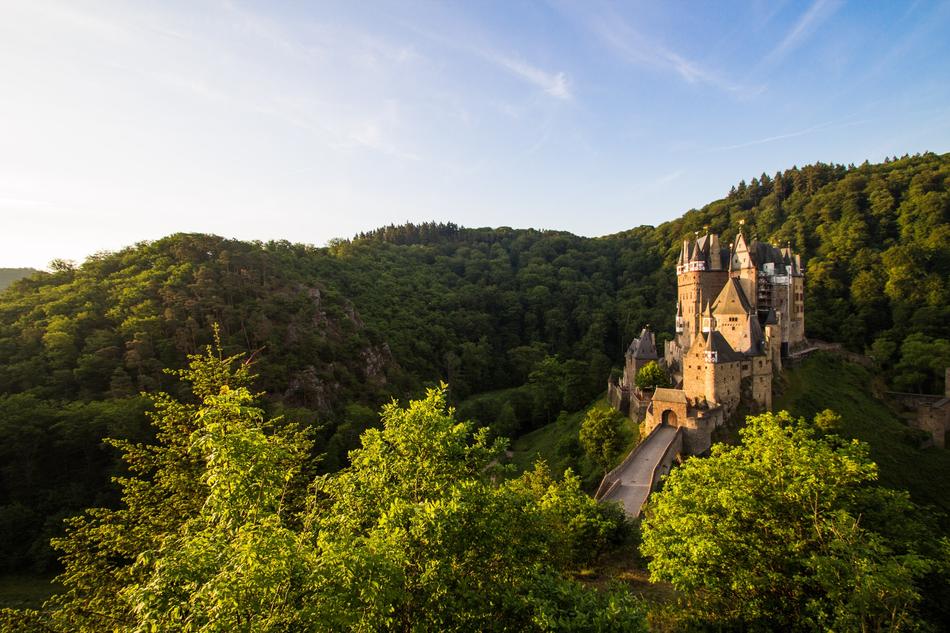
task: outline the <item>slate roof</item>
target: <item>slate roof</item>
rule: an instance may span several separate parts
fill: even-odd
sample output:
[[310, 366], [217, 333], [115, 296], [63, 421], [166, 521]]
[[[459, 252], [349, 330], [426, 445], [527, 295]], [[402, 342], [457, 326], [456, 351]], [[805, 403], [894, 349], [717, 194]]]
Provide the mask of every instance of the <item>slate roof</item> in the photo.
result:
[[[737, 250], [744, 247], [748, 253], [749, 261], [754, 267], [761, 269], [764, 264], [770, 263], [774, 265], [774, 274], [798, 276], [802, 275], [800, 256], [793, 253], [790, 247], [780, 248], [754, 238], [748, 242], [741, 233], [736, 236], [735, 246]], [[733, 253], [728, 246], [721, 246], [717, 234], [707, 233], [706, 235], [684, 240], [678, 260], [678, 265], [685, 266], [691, 262], [705, 262], [707, 270], [734, 269], [732, 258]], [[717, 249], [719, 257], [718, 262], [715, 256]]]
[[729, 248], [721, 247], [717, 233], [706, 233], [708, 234], [692, 239], [684, 239], [677, 265], [684, 266], [692, 262], [704, 262], [707, 270], [723, 270], [723, 262], [729, 262]]
[[717, 351], [717, 363], [725, 363], [738, 362], [744, 360], [744, 355], [737, 352], [732, 348], [719, 331], [712, 331], [706, 335], [706, 344], [705, 351]]
[[714, 313], [731, 314], [738, 314], [745, 315], [750, 314], [753, 310], [741, 287], [735, 278], [731, 278], [726, 281], [718, 297], [713, 303], [712, 309]]
[[650, 360], [656, 360], [658, 357], [653, 332], [646, 326], [641, 332], [640, 337], [633, 340], [627, 350], [627, 354], [637, 359]]
[[765, 338], [761, 326], [757, 317], [753, 315], [749, 317], [748, 321], [749, 325], [749, 333], [751, 344], [750, 349], [746, 351], [747, 354], [752, 355], [759, 355], [765, 353]]
[[653, 397], [653, 401], [671, 402], [682, 403], [687, 403], [685, 392], [681, 389], [661, 388], [657, 388], [654, 392]]

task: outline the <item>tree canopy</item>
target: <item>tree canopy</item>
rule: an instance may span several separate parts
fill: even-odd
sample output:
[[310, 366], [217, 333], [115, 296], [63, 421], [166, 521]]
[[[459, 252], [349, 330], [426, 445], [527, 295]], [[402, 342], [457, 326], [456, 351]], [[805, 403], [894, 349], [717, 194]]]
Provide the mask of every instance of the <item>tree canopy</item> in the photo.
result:
[[595, 407], [588, 412], [583, 421], [579, 433], [579, 440], [581, 445], [590, 458], [599, 465], [605, 472], [609, 470], [620, 453], [623, 447], [623, 439], [621, 435], [619, 423], [619, 416], [613, 409], [605, 407]]
[[670, 380], [668, 374], [664, 368], [659, 365], [656, 361], [651, 361], [639, 369], [635, 377], [635, 383], [637, 388], [644, 390], [651, 390], [660, 387], [670, 387]]
[[936, 537], [904, 493], [873, 485], [877, 467], [867, 456], [867, 445], [820, 433], [821, 428], [835, 428], [831, 411], [819, 415], [813, 424], [782, 413], [749, 417], [738, 446], [715, 445], [709, 459], [691, 459], [668, 475], [661, 491], [651, 497], [643, 526], [642, 552], [651, 557], [649, 568], [654, 579], [670, 581], [685, 596], [684, 607], [696, 619], [726, 627], [801, 630], [913, 630], [920, 624], [918, 610], [922, 586], [930, 573], [946, 574], [950, 541]]
[[180, 387], [161, 369], [181, 366], [213, 340], [212, 324], [218, 322], [224, 353], [251, 355], [260, 374], [261, 406], [268, 416], [288, 415], [312, 430], [313, 453], [326, 454], [320, 468], [330, 472], [346, 465], [362, 431], [378, 423], [378, 407], [392, 397], [416, 396], [443, 380], [453, 386], [447, 397], [479, 425], [496, 425], [515, 437], [555, 420], [562, 410], [578, 411], [603, 390], [612, 365], [622, 362], [625, 347], [645, 323], [655, 324], [659, 343], [672, 334], [676, 292], [675, 263], [682, 239], [708, 227], [728, 243], [743, 219], [750, 234], [780, 244], [790, 243], [803, 256], [806, 272], [806, 334], [870, 354], [880, 364], [880, 375], [898, 390], [941, 393], [950, 331], [950, 191], [950, 155], [926, 154], [856, 166], [816, 163], [749, 180], [730, 194], [676, 220], [594, 239], [557, 231], [471, 228], [435, 223], [386, 227], [320, 248], [286, 242], [246, 242], [209, 235], [178, 234], [111, 253], [100, 253], [75, 266], [65, 261], [12, 283], [0, 296], [0, 524], [11, 537], [0, 542], [0, 569], [50, 569], [54, 559], [44, 543], [61, 532], [61, 518], [90, 505], [114, 506], [119, 496], [108, 480], [122, 469], [115, 452], [101, 445], [105, 435], [144, 442], [150, 433], [141, 391], [178, 393]]
[[626, 591], [588, 588], [572, 579], [569, 572], [591, 561], [619, 537], [625, 522], [620, 508], [599, 505], [581, 490], [576, 476], [554, 479], [543, 463], [519, 478], [497, 481], [497, 459], [506, 441], [489, 439], [489, 430], [457, 419], [446, 403], [446, 385], [428, 390], [426, 397], [401, 408], [395, 401], [382, 408], [382, 428], [365, 430], [345, 469], [306, 481], [309, 441], [296, 426], [279, 419], [267, 420], [248, 387], [249, 365], [210, 349], [177, 374], [191, 386], [190, 403], [162, 394], [154, 395], [157, 445], [118, 442], [131, 475], [121, 480], [123, 492], [120, 509], [93, 508], [70, 522], [70, 530], [55, 545], [63, 552], [65, 592], [53, 598], [43, 612], [4, 612], [0, 618], [2, 625], [58, 631], [226, 631], [642, 631], [642, 608]]

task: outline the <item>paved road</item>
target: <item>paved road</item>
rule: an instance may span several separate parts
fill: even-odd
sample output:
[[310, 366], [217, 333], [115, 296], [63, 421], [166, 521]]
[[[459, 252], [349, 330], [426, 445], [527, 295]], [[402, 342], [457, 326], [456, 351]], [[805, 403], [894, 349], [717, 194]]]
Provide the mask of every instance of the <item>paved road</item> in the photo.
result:
[[621, 501], [627, 513], [632, 517], [637, 517], [651, 490], [652, 478], [654, 469], [675, 437], [677, 429], [666, 425], [662, 425], [635, 449], [637, 454], [616, 474], [621, 483], [602, 499], [609, 500]]

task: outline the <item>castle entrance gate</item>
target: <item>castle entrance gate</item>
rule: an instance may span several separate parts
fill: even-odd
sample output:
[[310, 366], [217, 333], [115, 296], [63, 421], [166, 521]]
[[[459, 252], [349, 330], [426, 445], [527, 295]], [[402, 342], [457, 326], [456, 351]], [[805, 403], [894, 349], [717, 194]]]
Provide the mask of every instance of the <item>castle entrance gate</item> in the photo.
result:
[[661, 420], [663, 424], [673, 427], [677, 426], [677, 417], [676, 412], [671, 409], [669, 409], [663, 412]]

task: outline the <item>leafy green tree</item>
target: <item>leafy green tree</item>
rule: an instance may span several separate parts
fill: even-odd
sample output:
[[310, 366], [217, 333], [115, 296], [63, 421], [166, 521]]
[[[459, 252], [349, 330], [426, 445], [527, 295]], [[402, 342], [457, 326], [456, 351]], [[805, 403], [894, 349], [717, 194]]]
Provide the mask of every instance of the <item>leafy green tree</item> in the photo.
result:
[[590, 459], [602, 467], [604, 472], [608, 471], [623, 448], [623, 443], [619, 426], [617, 413], [609, 408], [600, 406], [591, 409], [586, 415], [581, 425], [579, 433], [579, 441]]
[[190, 385], [194, 402], [182, 402], [164, 392], [151, 396], [154, 409], [149, 415], [156, 429], [157, 444], [137, 444], [122, 440], [109, 441], [121, 450], [130, 475], [117, 479], [123, 493], [120, 509], [95, 508], [69, 521], [67, 535], [53, 542], [62, 555], [64, 592], [51, 599], [52, 623], [57, 629], [81, 631], [130, 630], [146, 622], [161, 629], [175, 629], [180, 619], [195, 615], [187, 606], [192, 596], [202, 602], [202, 583], [210, 583], [216, 574], [224, 572], [241, 554], [228, 548], [247, 548], [247, 536], [260, 529], [253, 504], [271, 509], [277, 489], [283, 493], [294, 472], [291, 454], [298, 456], [307, 445], [291, 428], [267, 440], [261, 433], [261, 412], [249, 406], [249, 364], [234, 366], [238, 357], [223, 358], [209, 348], [205, 355], [192, 355], [189, 369], [173, 372]]
[[916, 333], [907, 337], [902, 343], [900, 349], [901, 357], [895, 368], [895, 384], [900, 390], [927, 393], [942, 393], [946, 367], [950, 367], [950, 339], [933, 339], [921, 333]]
[[651, 361], [639, 369], [635, 377], [635, 383], [637, 387], [642, 390], [651, 390], [660, 387], [669, 387], [671, 383], [668, 374], [664, 368], [659, 365], [656, 361]]
[[564, 403], [564, 392], [565, 370], [564, 366], [556, 357], [548, 356], [539, 362], [529, 376], [529, 383], [534, 390], [535, 398], [535, 406], [543, 413], [546, 423], [550, 423], [554, 419]]
[[351, 452], [351, 466], [316, 483], [315, 505], [308, 522], [312, 546], [319, 551], [317, 596], [334, 596], [334, 601], [320, 615], [327, 629], [440, 631], [445, 630], [639, 630], [643, 622], [629, 594], [591, 590], [569, 579], [564, 572], [598, 548], [622, 520], [581, 492], [577, 478], [569, 475], [563, 482], [553, 481], [543, 465], [523, 477], [497, 485], [492, 483], [492, 466], [505, 444], [501, 441], [489, 442], [487, 427], [476, 430], [470, 422], [458, 422], [446, 405], [444, 387], [428, 391], [426, 399], [410, 402], [405, 410], [392, 403], [382, 410], [382, 428], [365, 431], [361, 447]]
[[309, 441], [285, 427], [280, 434], [267, 433], [262, 411], [252, 405], [254, 397], [245, 386], [234, 389], [222, 384], [218, 394], [205, 397], [196, 416], [199, 426], [190, 436], [190, 451], [205, 465], [200, 480], [208, 492], [197, 515], [186, 520], [175, 533], [166, 534], [156, 552], [140, 552], [134, 566], [145, 568], [146, 577], [121, 591], [120, 599], [132, 606], [139, 630], [241, 630], [270, 631], [316, 629], [315, 623], [308, 626], [298, 620], [306, 577], [313, 566], [314, 552], [302, 544], [287, 505], [293, 497], [291, 488], [308, 455]]
[[[905, 493], [870, 485], [876, 477], [876, 465], [868, 459], [866, 445], [820, 434], [816, 427], [783, 413], [749, 417], [739, 446], [715, 445], [710, 458], [690, 460], [669, 475], [662, 490], [652, 497], [643, 525], [642, 553], [649, 557], [652, 578], [671, 582], [686, 598], [687, 612], [702, 621], [747, 629], [818, 630], [911, 630], [919, 624], [915, 609], [920, 600], [919, 581], [938, 563], [940, 546], [915, 518], [914, 508]], [[826, 411], [817, 422], [819, 427], [834, 428], [834, 416]]]

